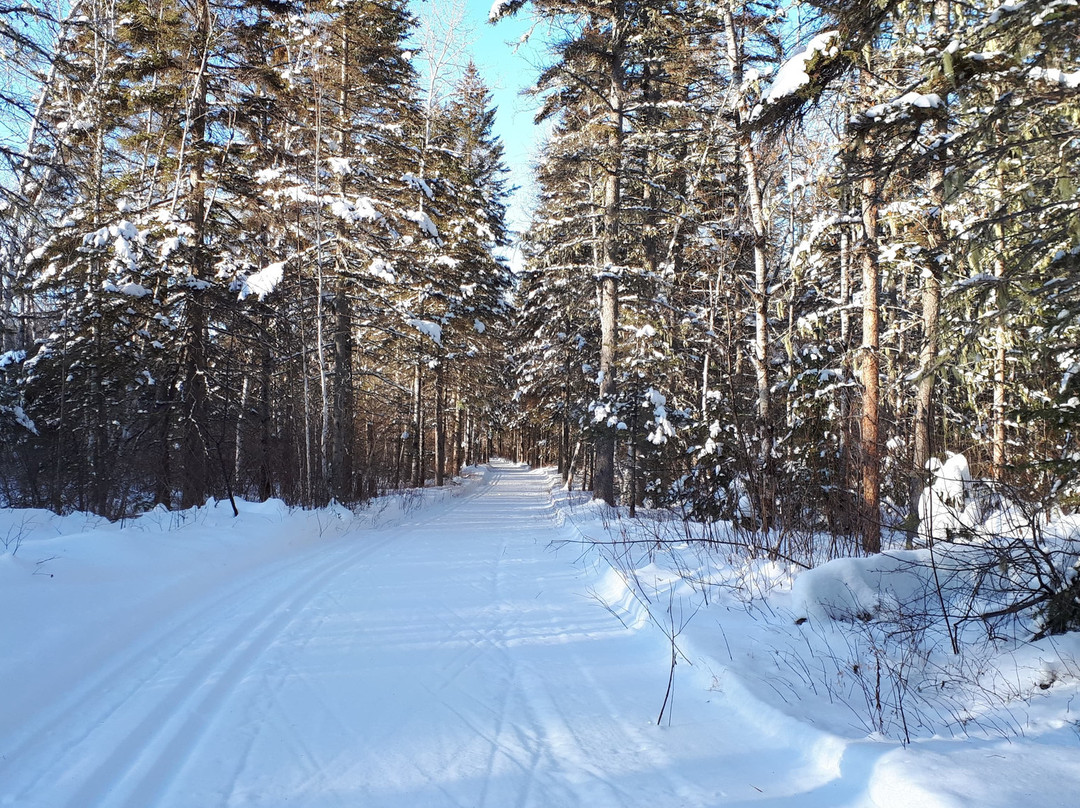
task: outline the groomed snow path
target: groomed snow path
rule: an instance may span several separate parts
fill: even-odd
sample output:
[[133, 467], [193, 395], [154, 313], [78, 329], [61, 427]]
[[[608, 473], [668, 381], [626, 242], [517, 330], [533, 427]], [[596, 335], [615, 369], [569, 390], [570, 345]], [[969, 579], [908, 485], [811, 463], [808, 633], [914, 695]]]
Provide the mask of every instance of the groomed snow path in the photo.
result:
[[0, 707], [0, 804], [29, 808], [291, 806], [434, 808], [440, 806], [569, 808], [715, 806], [848, 803], [866, 786], [840, 777], [838, 752], [824, 739], [790, 732], [791, 725], [740, 711], [706, 681], [682, 688], [670, 727], [654, 725], [666, 684], [669, 647], [663, 634], [649, 623], [628, 628], [589, 593], [598, 581], [596, 568], [580, 561], [580, 547], [555, 524], [545, 474], [506, 464], [493, 467], [470, 493], [416, 511], [395, 527], [363, 530], [299, 544], [240, 572], [178, 586], [114, 615], [86, 645], [86, 659], [67, 672], [65, 650], [41, 643], [26, 681], [5, 682]]

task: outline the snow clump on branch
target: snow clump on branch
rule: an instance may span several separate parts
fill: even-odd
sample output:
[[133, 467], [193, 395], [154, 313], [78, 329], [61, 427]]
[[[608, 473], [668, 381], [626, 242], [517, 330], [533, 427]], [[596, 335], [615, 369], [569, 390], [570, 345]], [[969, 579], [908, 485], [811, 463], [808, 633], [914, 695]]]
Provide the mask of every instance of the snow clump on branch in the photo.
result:
[[267, 266], [244, 279], [238, 299], [243, 300], [250, 295], [254, 294], [261, 301], [276, 288], [278, 284], [282, 281], [285, 262], [278, 262]]
[[761, 103], [756, 106], [751, 114], [751, 120], [758, 118], [765, 107], [778, 102], [797, 93], [811, 81], [808, 71], [820, 53], [823, 57], [830, 58], [840, 53], [837, 42], [840, 32], [833, 30], [816, 35], [801, 49], [781, 65], [769, 87], [762, 96]]

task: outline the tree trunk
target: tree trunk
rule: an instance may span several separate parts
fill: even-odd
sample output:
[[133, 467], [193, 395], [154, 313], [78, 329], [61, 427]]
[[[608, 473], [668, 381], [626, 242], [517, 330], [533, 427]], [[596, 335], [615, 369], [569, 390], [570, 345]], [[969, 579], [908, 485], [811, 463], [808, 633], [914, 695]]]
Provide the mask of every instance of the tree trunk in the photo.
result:
[[[601, 278], [601, 344], [599, 398], [605, 404], [613, 407], [616, 393], [615, 374], [616, 341], [618, 314], [618, 283], [615, 277], [608, 275]], [[598, 425], [595, 443], [595, 464], [592, 489], [595, 498], [601, 499], [610, 505], [615, 505], [614, 477], [615, 430], [605, 422]]]
[[[867, 554], [879, 552], [881, 548], [880, 490], [881, 486], [881, 461], [879, 427], [880, 407], [880, 364], [879, 345], [880, 315], [879, 311], [880, 277], [878, 258], [877, 232], [879, 215], [878, 182], [876, 177], [868, 173], [862, 184], [863, 243], [861, 252], [863, 304], [863, 328], [860, 373], [863, 390], [861, 428], [861, 447], [862, 499], [861, 528], [863, 549]], [[863, 145], [868, 164], [872, 158], [868, 147]]]
[[[772, 469], [773, 440], [769, 364], [768, 319], [769, 307], [769, 276], [767, 256], [767, 227], [760, 187], [758, 161], [750, 134], [743, 126], [749, 118], [745, 93], [739, 92], [735, 102], [735, 110], [739, 127], [738, 144], [740, 159], [745, 175], [748, 203], [753, 234], [754, 280], [752, 290], [755, 324], [753, 362], [756, 378], [758, 427], [760, 442], [759, 466], [761, 475], [759, 498], [760, 521], [763, 532], [768, 532], [772, 518], [775, 488]], [[734, 21], [732, 3], [728, 2], [724, 10], [727, 56], [732, 76], [732, 87], [742, 87], [743, 55], [742, 42]]]
[[[265, 501], [273, 495], [273, 486], [274, 476], [271, 470], [271, 393], [271, 366], [272, 358], [271, 349], [267, 336], [261, 348], [259, 414], [259, 443], [260, 449], [258, 462], [257, 483], [258, 497], [260, 501]], [[265, 331], [269, 332], [269, 316], [264, 316]]]
[[435, 428], [435, 481], [437, 486], [442, 487], [444, 483], [446, 470], [446, 440], [445, 393], [443, 360], [440, 359], [435, 368], [434, 412]]
[[[184, 478], [182, 488], [182, 507], [190, 507], [203, 504], [208, 496], [209, 452], [205, 436], [208, 420], [207, 356], [208, 320], [204, 298], [206, 292], [194, 286], [187, 293], [187, 326], [182, 394], [183, 427], [182, 442]], [[209, 85], [207, 64], [212, 21], [209, 0], [198, 0], [196, 7], [199, 65], [194, 87], [190, 121], [191, 149], [194, 154], [190, 178], [193, 201], [191, 213], [195, 246], [192, 273], [197, 282], [209, 278], [211, 261], [207, 241], [207, 202], [205, 192], [206, 144]]]
[[[928, 261], [924, 268], [921, 298], [922, 338], [915, 401], [912, 474], [909, 498], [909, 519], [908, 546], [913, 545], [913, 531], [922, 492], [927, 482], [927, 465], [932, 455], [932, 405], [937, 373], [936, 364], [940, 341], [939, 324], [941, 289], [942, 257], [946, 239], [942, 221], [944, 194], [948, 124], [947, 112], [943, 109], [933, 125], [933, 141], [938, 144], [928, 175], [930, 211], [926, 223], [929, 244]], [[935, 7], [935, 35], [942, 36], [949, 31], [949, 2], [938, 1]]]
[[[617, 0], [613, 14], [608, 99], [610, 110], [610, 129], [608, 139], [608, 165], [605, 179], [601, 257], [603, 266], [598, 269], [601, 337], [599, 397], [603, 404], [614, 407], [616, 391], [616, 354], [619, 300], [618, 268], [619, 264], [619, 227], [621, 215], [621, 188], [623, 133], [623, 52], [624, 24], [622, 3]], [[614, 472], [615, 458], [615, 430], [606, 424], [599, 425], [595, 442], [596, 461], [593, 479], [593, 496], [611, 505], [615, 504]]]
[[559, 472], [564, 483], [568, 481], [571, 470], [571, 452], [570, 448], [571, 432], [570, 414], [571, 410], [571, 387], [570, 383], [572, 368], [572, 357], [568, 350], [564, 358], [563, 394], [563, 402], [559, 449]]
[[[105, 398], [103, 365], [107, 364], [101, 318], [92, 319], [91, 332], [94, 354], [99, 360], [87, 369], [89, 385], [89, 398], [87, 416], [90, 421], [87, 434], [89, 444], [86, 448], [86, 457], [89, 463], [88, 500], [84, 509], [106, 516], [106, 500], [104, 451], [107, 438], [106, 424], [109, 417]], [[103, 127], [99, 126], [96, 133], [93, 161], [94, 209], [94, 227], [102, 226], [105, 146]], [[93, 257], [90, 261], [91, 274], [88, 292], [91, 311], [100, 312], [104, 309], [101, 293], [102, 286], [106, 278], [101, 265], [101, 258]]]
[[[923, 279], [922, 302], [922, 322], [923, 334], [920, 355], [920, 368], [915, 400], [913, 466], [909, 505], [911, 514], [917, 517], [919, 501], [924, 487], [927, 483], [927, 465], [932, 455], [932, 410], [934, 390], [936, 381], [936, 364], [939, 345], [938, 321], [940, 310], [940, 266], [936, 260], [938, 252], [934, 250], [931, 255], [931, 263], [937, 265], [928, 269]], [[940, 219], [936, 229], [940, 231]]]
[[[349, 235], [345, 222], [338, 220], [337, 264], [335, 273], [333, 306], [334, 326], [332, 365], [332, 394], [333, 408], [330, 414], [329, 478], [331, 494], [339, 501], [352, 501], [353, 495], [351, 454], [354, 423], [352, 317], [351, 303], [345, 287], [345, 279], [349, 263], [345, 248]], [[349, 77], [350, 43], [348, 30], [344, 27], [341, 32], [339, 90], [338, 149], [340, 158], [350, 158], [352, 150], [349, 96], [350, 86]], [[338, 191], [344, 198], [346, 191], [346, 176], [341, 175]]]
[[333, 496], [340, 501], [352, 501], [352, 481], [351, 452], [354, 412], [352, 372], [353, 347], [352, 342], [352, 317], [350, 300], [341, 286], [340, 277], [334, 299], [335, 330], [333, 344], [333, 410], [331, 416], [333, 424], [330, 465]]
[[993, 302], [996, 308], [994, 338], [992, 428], [991, 440], [992, 446], [992, 478], [998, 482], [1002, 482], [1006, 460], [1006, 411], [1007, 345], [1005, 280], [1006, 266], [1005, 262], [1006, 244], [1004, 225], [1000, 221], [1004, 216], [1007, 207], [1003, 170], [999, 164], [996, 173], [996, 191], [999, 221], [994, 228], [996, 242], [993, 262], [995, 282]]
[[251, 364], [252, 356], [248, 355], [241, 364], [241, 381], [240, 390], [237, 406], [237, 415], [234, 426], [234, 445], [232, 477], [237, 488], [241, 495], [246, 495], [252, 487], [245, 483], [246, 469], [250, 464], [250, 458], [245, 433], [248, 428], [248, 410], [252, 384], [252, 372], [246, 369]]
[[411, 433], [412, 464], [411, 473], [411, 480], [413, 488], [422, 488], [424, 483], [424, 467], [423, 454], [424, 450], [423, 433], [422, 388], [422, 370], [421, 363], [418, 358], [414, 367], [413, 402], [413, 415]]
[[458, 474], [464, 464], [464, 435], [465, 409], [460, 399], [460, 390], [457, 391], [454, 407], [455, 415], [451, 465], [453, 474]]
[[473, 445], [473, 419], [471, 409], [467, 404], [464, 408], [462, 415], [463, 424], [462, 428], [463, 432], [462, 442], [463, 446], [463, 460], [465, 466], [473, 466], [475, 461]]
[[[840, 334], [841, 342], [845, 351], [850, 349], [851, 343], [851, 312], [850, 307], [852, 299], [851, 284], [851, 229], [849, 224], [843, 224], [840, 229], [839, 244], [840, 300]], [[849, 212], [847, 205], [848, 200], [845, 193], [842, 197], [844, 204], [843, 212], [846, 219]]]

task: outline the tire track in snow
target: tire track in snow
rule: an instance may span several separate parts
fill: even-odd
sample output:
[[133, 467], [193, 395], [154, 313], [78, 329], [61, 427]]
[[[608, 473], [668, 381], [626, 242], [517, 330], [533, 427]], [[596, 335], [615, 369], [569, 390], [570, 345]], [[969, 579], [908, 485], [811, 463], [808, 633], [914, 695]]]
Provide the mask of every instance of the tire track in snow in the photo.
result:
[[[497, 697], [498, 707], [490, 726], [481, 716], [450, 708], [459, 721], [488, 745], [476, 805], [491, 808], [591, 805], [617, 806], [633, 804], [632, 796], [596, 767], [586, 762], [592, 753], [587, 740], [576, 733], [573, 718], [558, 707], [560, 699], [545, 683], [544, 673], [510, 647], [549, 630], [560, 634], [567, 628], [559, 615], [541, 610], [540, 625], [536, 625], [537, 614], [519, 609], [497, 610], [481, 631], [476, 620], [448, 608], [454, 625], [444, 620], [450, 643], [468, 634], [469, 647], [452, 655], [454, 671], [438, 690], [439, 694], [473, 664], [481, 660], [508, 673], [500, 679], [500, 693], [477, 705], [488, 711]], [[525, 534], [548, 535], [556, 527], [552, 508], [535, 505], [535, 497], [504, 489], [492, 495], [521, 500], [513, 505], [514, 513], [529, 513], [520, 531]], [[497, 605], [505, 602], [502, 584], [505, 574], [503, 560], [509, 551], [505, 541], [490, 557], [484, 579], [470, 584], [472, 590], [483, 590], [489, 602]], [[507, 775], [506, 765], [519, 774], [511, 801], [491, 785]], [[641, 739], [621, 731], [615, 746], [640, 749]], [[568, 778], [590, 793], [590, 802], [582, 803], [579, 795], [564, 780]], [[591, 686], [598, 684], [575, 654], [573, 667], [582, 671]], [[614, 716], [617, 710], [602, 694], [598, 701]], [[507, 506], [490, 505], [494, 512]], [[603, 688], [595, 687], [595, 696], [603, 693]]]
[[[209, 664], [192, 669], [170, 697], [162, 701], [158, 710], [148, 716], [101, 768], [95, 778], [86, 785], [92, 796], [102, 784], [107, 789], [116, 772], [128, 765], [134, 751], [139, 750], [135, 765], [148, 758], [148, 765], [124, 803], [132, 808], [142, 808], [155, 803], [182, 774], [191, 751], [208, 732], [208, 726], [227, 697], [253, 665], [295, 618], [296, 612], [322, 590], [329, 581], [357, 562], [371, 555], [392, 541], [389, 537], [344, 560], [323, 565], [312, 573], [309, 582], [283, 604], [254, 620], [246, 621], [215, 645], [213, 651], [203, 657]], [[86, 804], [84, 792], [69, 808], [78, 808]]]
[[[239, 793], [243, 802], [253, 798], [244, 784], [244, 774], [252, 757], [259, 734], [271, 734], [279, 743], [284, 741], [290, 750], [292, 765], [302, 764], [303, 775], [291, 788], [298, 793], [320, 793], [323, 801], [334, 798], [328, 774], [341, 761], [348, 763], [348, 750], [338, 750], [332, 758], [321, 758], [315, 748], [283, 721], [290, 705], [282, 695], [287, 680], [294, 688], [298, 682], [308, 697], [316, 702], [320, 713], [333, 722], [340, 736], [357, 736], [357, 729], [339, 716], [336, 703], [327, 700], [307, 678], [304, 671], [296, 667], [294, 658], [313, 640], [321, 627], [330, 622], [328, 613], [347, 613], [347, 607], [340, 595], [328, 586], [324, 586], [314, 596], [333, 606], [329, 611], [321, 606], [306, 617], [303, 610], [298, 610], [296, 616], [277, 636], [272, 644], [279, 656], [263, 675], [264, 684], [250, 692], [242, 708], [246, 718], [244, 724], [258, 728], [257, 732], [246, 736], [242, 753], [233, 761], [220, 793], [220, 804], [232, 804]], [[468, 507], [469, 503], [484, 496], [495, 480], [486, 475], [478, 489], [422, 512], [420, 520], [398, 526], [381, 546], [385, 546], [408, 536], [414, 531], [441, 522], [447, 515]], [[334, 799], [334, 804], [355, 808], [355, 803], [346, 799]], [[355, 563], [344, 568], [332, 578], [341, 578], [355, 568]], [[276, 719], [280, 726], [266, 730], [267, 716]]]
[[[547, 752], [540, 736], [507, 719], [516, 701], [527, 705], [527, 692], [522, 662], [509, 651], [508, 641], [511, 637], [522, 634], [520, 618], [509, 623], [504, 616], [498, 621], [497, 628], [501, 640], [494, 648], [511, 672], [501, 704], [487, 768], [488, 775], [485, 779], [479, 805], [488, 806], [489, 785], [495, 774], [500, 756], [507, 759], [523, 773], [523, 782], [513, 808], [528, 808], [538, 787], [540, 765]], [[494, 571], [491, 577], [490, 596], [495, 603], [504, 599], [502, 582], [505, 575], [503, 561], [509, 549], [504, 541], [494, 561]], [[546, 792], [540, 799], [539, 805], [568, 804], [568, 794], [561, 794], [553, 800], [546, 799]], [[492, 808], [501, 808], [496, 798]], [[541, 521], [540, 517], [534, 517], [534, 521]]]
[[[28, 775], [0, 776], [0, 794], [12, 787], [21, 808], [215, 808], [296, 804], [322, 808], [449, 808], [639, 808], [657, 805], [713, 806], [718, 795], [668, 763], [670, 731], [651, 724], [653, 690], [641, 683], [665, 650], [648, 631], [630, 632], [588, 599], [581, 569], [571, 558], [559, 560], [545, 547], [567, 535], [544, 492], [545, 474], [512, 469], [495, 471], [477, 490], [421, 512], [362, 546], [336, 544], [259, 568], [222, 594], [203, 598], [166, 627], [145, 633], [141, 646], [158, 656], [125, 671], [125, 659], [139, 663], [138, 652], [117, 654], [93, 681], [117, 680], [113, 693], [104, 697], [89, 684], [51, 713], [53, 737], [38, 735], [29, 742]], [[695, 734], [695, 750], [713, 747], [717, 739]], [[377, 552], [377, 563], [362, 563]]]
[[295, 556], [275, 560], [194, 606], [164, 626], [153, 626], [142, 638], [109, 658], [76, 689], [26, 727], [19, 742], [5, 750], [0, 768], [0, 804], [80, 808], [101, 805], [147, 808], [180, 775], [182, 763], [206, 732], [213, 715], [254, 664], [295, 619], [299, 610], [337, 577], [423, 523], [443, 518], [484, 493], [486, 481], [475, 491], [430, 508], [418, 521], [375, 532], [376, 540], [336, 546], [328, 559], [326, 552], [316, 552], [298, 565]]
[[[564, 613], [549, 610], [538, 625], [525, 619], [521, 612], [514, 622], [500, 621], [499, 630], [504, 640], [497, 650], [512, 663], [515, 677], [514, 707], [519, 720], [511, 725], [515, 740], [513, 747], [525, 755], [510, 755], [505, 742], [499, 744], [508, 757], [527, 774], [514, 804], [519, 808], [545, 808], [552, 805], [616, 808], [641, 804], [642, 795], [625, 788], [616, 774], [604, 770], [605, 759], [597, 757], [595, 727], [581, 721], [581, 713], [591, 709], [608, 718], [603, 734], [606, 748], [647, 755], [655, 746], [655, 740], [646, 737], [644, 729], [620, 719], [621, 708], [612, 701], [608, 684], [598, 680], [590, 664], [572, 644], [564, 665], [574, 671], [575, 682], [568, 687], [563, 680], [554, 681], [550, 672], [526, 656], [513, 653], [509, 646], [524, 643], [547, 630], [567, 638], [588, 638], [592, 633], [588, 624], [567, 623]], [[557, 523], [553, 506], [530, 507], [532, 527], [539, 534], [567, 535], [568, 530]], [[689, 785], [677, 775], [663, 770], [655, 773], [656, 786], [674, 795]], [[587, 698], [575, 699], [573, 692], [587, 694]], [[496, 559], [496, 582], [502, 567]], [[653, 733], [659, 729], [650, 724]]]
[[[51, 749], [55, 761], [15, 795], [15, 805], [33, 804], [34, 794], [60, 771], [55, 781], [75, 788], [65, 804], [78, 808], [99, 804], [143, 806], [154, 804], [147, 798], [148, 778], [178, 764], [174, 755], [180, 753], [187, 733], [198, 722], [207, 721], [209, 712], [286, 623], [292, 610], [311, 596], [337, 571], [362, 559], [392, 539], [387, 538], [375, 545], [369, 545], [341, 560], [337, 558], [304, 571], [315, 578], [292, 597], [285, 597], [297, 581], [296, 569], [277, 571], [270, 582], [264, 576], [200, 612], [185, 628], [201, 624], [200, 628], [178, 647], [168, 649], [168, 638], [162, 638], [156, 655], [162, 663], [125, 687], [115, 688], [121, 700], [110, 702], [108, 712], [76, 719], [69, 715], [67, 724], [86, 727], [86, 731], [69, 741], [64, 749]], [[263, 596], [257, 605], [246, 601], [250, 592]], [[46, 732], [45, 743], [53, 747], [55, 730]], [[140, 769], [149, 769], [133, 786], [130, 781]], [[118, 792], [131, 791], [130, 799], [118, 801]], [[84, 697], [85, 702], [93, 702], [93, 691]]]

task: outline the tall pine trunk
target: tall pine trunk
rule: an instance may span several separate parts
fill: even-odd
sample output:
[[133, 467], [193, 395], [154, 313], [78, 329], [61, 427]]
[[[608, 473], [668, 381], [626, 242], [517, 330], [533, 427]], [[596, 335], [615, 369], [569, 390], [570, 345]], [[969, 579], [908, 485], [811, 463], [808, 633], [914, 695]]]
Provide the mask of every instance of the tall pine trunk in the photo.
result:
[[192, 274], [195, 281], [187, 293], [187, 326], [182, 393], [182, 448], [183, 466], [182, 503], [185, 508], [205, 503], [209, 489], [209, 448], [206, 441], [209, 403], [206, 374], [208, 367], [208, 320], [206, 308], [206, 290], [199, 287], [210, 278], [211, 262], [208, 241], [207, 203], [205, 188], [209, 78], [208, 67], [212, 22], [209, 0], [198, 0], [196, 7], [196, 32], [198, 47], [195, 52], [200, 61], [193, 90], [190, 125], [190, 148], [193, 154], [190, 179], [193, 202], [191, 208], [194, 248]]
[[443, 361], [440, 357], [435, 367], [434, 390], [434, 413], [435, 427], [434, 445], [435, 481], [437, 486], [442, 487], [444, 483], [446, 471], [446, 431], [445, 400], [446, 396]]
[[[914, 525], [922, 492], [927, 482], [926, 469], [932, 454], [932, 429], [933, 399], [937, 373], [936, 364], [940, 341], [939, 328], [941, 297], [942, 258], [946, 239], [942, 219], [943, 214], [948, 123], [947, 110], [940, 110], [933, 124], [933, 140], [936, 145], [928, 174], [930, 210], [926, 223], [929, 244], [928, 259], [923, 272], [921, 298], [922, 339], [919, 361], [919, 373], [915, 398], [913, 464], [909, 498], [909, 525]], [[940, 0], [935, 5], [935, 35], [941, 37], [949, 31], [949, 2]], [[913, 526], [908, 533], [908, 545], [912, 544]]]
[[424, 451], [423, 428], [422, 364], [419, 358], [415, 361], [414, 370], [412, 412], [412, 424], [410, 432], [410, 444], [412, 457], [411, 476], [411, 483], [414, 488], [423, 487], [425, 474], [423, 455]]
[[351, 501], [353, 497], [352, 482], [351, 446], [353, 433], [354, 411], [352, 376], [352, 361], [353, 357], [351, 304], [339, 276], [334, 299], [335, 330], [333, 344], [333, 395], [331, 461], [332, 495], [340, 501]]
[[[352, 307], [345, 285], [348, 261], [345, 251], [348, 234], [344, 220], [339, 220], [337, 224], [338, 231], [337, 260], [333, 306], [334, 328], [332, 363], [333, 369], [331, 427], [329, 462], [329, 477], [331, 494], [340, 501], [351, 501], [353, 497], [351, 454], [354, 418], [353, 379]], [[348, 29], [341, 30], [339, 86], [338, 143], [339, 157], [347, 159], [352, 156], [349, 85], [350, 42]], [[346, 177], [342, 175], [338, 190], [343, 198], [346, 191]]]
[[[750, 134], [745, 128], [749, 116], [745, 93], [740, 91], [735, 102], [735, 110], [739, 131], [737, 136], [739, 155], [745, 176], [747, 198], [753, 235], [754, 280], [751, 292], [754, 305], [755, 329], [753, 359], [756, 383], [758, 430], [760, 443], [758, 500], [761, 529], [767, 532], [771, 523], [775, 497], [772, 463], [773, 443], [769, 363], [768, 319], [770, 298], [767, 247], [767, 226], [760, 185], [758, 160]], [[732, 2], [725, 5], [724, 15], [727, 54], [733, 87], [742, 88], [744, 56], [741, 35], [735, 25]]]
[[992, 301], [996, 308], [994, 332], [992, 427], [991, 435], [992, 457], [992, 476], [995, 481], [1002, 482], [1006, 460], [1006, 409], [1007, 343], [1005, 279], [1006, 270], [1005, 257], [1007, 247], [1003, 222], [1007, 207], [1003, 169], [999, 163], [995, 175], [995, 190], [998, 221], [994, 226], [995, 247], [993, 264], [995, 283]]
[[[621, 212], [621, 194], [623, 135], [623, 46], [624, 33], [623, 6], [621, 0], [615, 0], [612, 19], [609, 85], [607, 96], [609, 111], [608, 151], [602, 215], [603, 225], [600, 255], [602, 264], [598, 269], [601, 339], [599, 398], [606, 406], [614, 406], [616, 391], [616, 355], [618, 331], [619, 291], [618, 271], [620, 250], [618, 241]], [[615, 505], [615, 430], [605, 423], [600, 425], [595, 442], [596, 462], [592, 488], [594, 497]]]
[[867, 554], [879, 552], [881, 548], [880, 494], [881, 490], [880, 413], [880, 272], [878, 256], [879, 181], [869, 168], [873, 158], [869, 146], [864, 143], [862, 147], [867, 172], [862, 182], [863, 242], [861, 246], [862, 281], [862, 342], [859, 368], [862, 386], [861, 445], [862, 504], [860, 522], [863, 549]]

